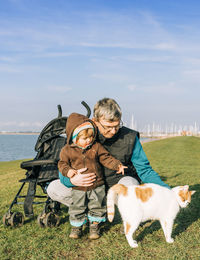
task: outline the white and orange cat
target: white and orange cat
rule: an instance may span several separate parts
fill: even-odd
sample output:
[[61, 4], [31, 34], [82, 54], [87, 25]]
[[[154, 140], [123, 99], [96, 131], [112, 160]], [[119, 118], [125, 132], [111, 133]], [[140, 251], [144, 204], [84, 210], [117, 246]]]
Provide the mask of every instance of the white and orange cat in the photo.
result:
[[112, 222], [114, 215], [114, 204], [116, 201], [123, 221], [124, 229], [125, 234], [127, 239], [130, 246], [134, 248], [138, 246], [137, 241], [133, 240], [132, 236], [138, 227], [140, 223], [149, 220], [159, 220], [163, 230], [167, 243], [173, 243], [173, 239], [171, 236], [173, 224], [177, 214], [180, 208], [184, 208], [190, 203], [192, 194], [196, 191], [189, 191], [189, 185], [182, 186], [178, 186], [172, 189], [170, 189], [154, 184], [133, 185], [127, 187], [121, 184], [117, 184], [109, 189], [107, 197], [107, 208], [108, 220]]

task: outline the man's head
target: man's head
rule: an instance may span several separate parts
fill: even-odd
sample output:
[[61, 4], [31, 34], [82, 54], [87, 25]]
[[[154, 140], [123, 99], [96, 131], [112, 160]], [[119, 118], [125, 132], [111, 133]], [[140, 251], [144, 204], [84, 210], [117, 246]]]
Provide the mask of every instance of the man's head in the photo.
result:
[[104, 137], [108, 138], [112, 138], [118, 131], [120, 127], [121, 119], [122, 114], [121, 109], [115, 100], [109, 98], [105, 98], [103, 99], [98, 101], [94, 107], [93, 116], [93, 120], [96, 124], [100, 132]]

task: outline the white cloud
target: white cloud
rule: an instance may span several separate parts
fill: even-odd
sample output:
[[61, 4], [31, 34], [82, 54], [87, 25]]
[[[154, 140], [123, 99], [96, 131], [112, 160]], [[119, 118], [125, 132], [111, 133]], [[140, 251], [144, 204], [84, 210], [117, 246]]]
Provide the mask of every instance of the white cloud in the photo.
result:
[[[156, 50], [164, 52], [168, 51], [179, 52], [185, 50], [192, 50], [193, 45], [199, 46], [199, 44], [192, 42], [180, 41], [178, 33], [177, 35], [166, 29], [163, 24], [162, 18], [158, 18], [153, 13], [147, 12], [141, 12], [137, 9], [132, 16], [113, 12], [109, 12], [105, 13], [100, 11], [94, 14], [83, 13], [75, 14], [75, 17], [71, 16], [66, 20], [65, 17], [59, 17], [59, 20], [64, 22], [53, 23], [47, 15], [45, 20], [39, 17], [38, 21], [33, 23], [31, 19], [23, 20], [19, 20], [15, 23], [14, 19], [9, 22], [4, 20], [2, 24], [7, 29], [1, 29], [0, 34], [0, 42], [4, 49], [10, 50], [10, 49], [18, 51], [22, 53], [27, 50], [26, 55], [29, 56], [33, 53], [37, 53], [41, 57], [65, 57], [75, 55], [77, 54], [72, 51], [64, 51], [69, 47], [97, 48], [112, 48], [146, 50]], [[49, 49], [53, 49], [52, 53], [48, 52]], [[79, 15], [79, 19], [75, 20], [75, 19]], [[80, 19], [84, 22], [79, 23]], [[61, 48], [61, 52], [57, 51]]]
[[103, 74], [95, 73], [91, 75], [92, 78], [104, 80], [108, 81], [119, 82], [123, 82], [129, 79], [128, 77], [122, 74], [111, 74], [113, 73], [105, 74], [107, 73]]
[[[54, 24], [47, 15], [46, 19], [39, 18], [36, 24], [27, 18], [26, 22], [22, 19], [16, 24], [14, 20], [2, 22], [6, 28], [6, 29], [0, 31], [0, 36], [2, 36], [1, 44], [5, 46], [4, 41], [9, 42], [8, 47], [20, 50], [28, 49], [34, 51], [43, 51], [53, 46], [57, 48], [59, 47], [74, 46], [104, 48], [144, 49], [174, 50], [175, 48], [172, 38], [167, 31], [163, 29], [161, 23], [157, 21], [155, 17], [150, 13], [145, 12], [141, 13], [135, 12], [133, 16], [111, 12], [97, 12], [96, 14], [90, 15], [83, 13], [79, 13], [79, 19], [75, 20], [77, 13], [75, 17], [69, 16], [68, 21], [63, 17], [58, 18], [66, 22], [65, 24], [61, 23]], [[81, 19], [83, 23], [77, 23]], [[160, 39], [164, 40], [160, 43]]]
[[184, 71], [185, 76], [186, 75], [190, 75], [200, 77], [200, 69], [195, 69], [197, 70], [188, 70]]
[[158, 94], [167, 94], [165, 95], [177, 94], [181, 93], [185, 91], [183, 87], [182, 88], [182, 84], [181, 87], [180, 87], [178, 82], [172, 82], [174, 81], [169, 82], [166, 82], [164, 85], [163, 83], [159, 85], [158, 84], [152, 85], [145, 85], [141, 84], [135, 85], [137, 84], [131, 84], [126, 87], [130, 90], [129, 91], [133, 92], [136, 90], [141, 93], [146, 94], [148, 93], [155, 94], [155, 96]]
[[160, 43], [155, 45], [155, 49], [160, 50], [176, 50], [177, 49], [175, 45], [174, 44], [165, 42], [166, 43]]
[[78, 55], [78, 53], [68, 52], [46, 52], [39, 54], [35, 55], [35, 57], [45, 57], [49, 58], [48, 57], [52, 58], [63, 57], [73, 56]]
[[200, 58], [194, 57], [187, 57], [189, 58], [185, 58], [183, 62], [187, 64], [189, 63], [191, 65], [200, 66]]
[[137, 85], [130, 84], [132, 85], [128, 85], [128, 89], [131, 91], [135, 91], [137, 87], [135, 86]]
[[185, 70], [183, 73], [183, 74], [187, 80], [190, 80], [190, 85], [192, 81], [196, 82], [195, 81], [199, 83], [200, 81], [200, 69], [192, 69], [190, 70]]
[[52, 92], [63, 93], [65, 93], [70, 91], [73, 89], [71, 87], [61, 86], [48, 86], [47, 89]]
[[3, 64], [5, 65], [0, 65], [0, 72], [9, 73], [21, 73], [22, 72], [21, 69], [20, 69], [16, 66], [17, 67], [7, 65]]
[[143, 55], [145, 54], [129, 55], [127, 56], [123, 55], [123, 57], [117, 56], [111, 58], [114, 60], [118, 60], [116, 61], [123, 60], [133, 62], [138, 62], [147, 63], [145, 62], [151, 63], [149, 62], [158, 63], [166, 63], [174, 61], [174, 59], [169, 55], [164, 55], [154, 54], [154, 55], [150, 53], [151, 54]]
[[38, 122], [32, 122], [23, 121], [19, 122], [15, 125], [22, 128], [29, 127], [41, 127], [44, 125], [42, 123]]
[[171, 82], [162, 83], [159, 85], [152, 85], [141, 87], [140, 86], [140, 90], [143, 92], [150, 93], [157, 95], [155, 94], [164, 94], [168, 95], [177, 94], [182, 94], [186, 91], [185, 90], [182, 85], [180, 87], [179, 83], [180, 84], [179, 82], [175, 82], [171, 81]]
[[87, 41], [89, 42], [81, 42], [77, 44], [84, 47], [104, 48], [116, 48], [133, 49], [141, 48], [143, 47], [124, 42], [118, 42], [118, 43], [110, 41], [110, 42], [106, 40], [102, 42], [94, 42], [96, 41], [91, 42]]
[[0, 61], [5, 62], [15, 62], [16, 60], [17, 59], [12, 57], [6, 56], [0, 56]]
[[44, 126], [44, 124], [40, 122], [36, 121], [35, 122], [23, 121], [4, 121], [2, 122], [1, 120], [0, 125], [0, 127], [18, 127], [22, 128], [27, 127], [38, 127], [40, 128]]

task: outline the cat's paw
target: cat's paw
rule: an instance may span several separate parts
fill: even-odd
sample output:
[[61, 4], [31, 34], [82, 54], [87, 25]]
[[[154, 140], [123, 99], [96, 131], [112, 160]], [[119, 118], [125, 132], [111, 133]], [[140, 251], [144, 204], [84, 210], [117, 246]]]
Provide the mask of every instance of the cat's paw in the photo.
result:
[[174, 239], [173, 238], [169, 238], [165, 241], [167, 241], [167, 243], [173, 243], [174, 241]]
[[138, 246], [137, 241], [133, 240], [134, 241], [129, 241], [129, 245], [133, 248], [137, 248]]

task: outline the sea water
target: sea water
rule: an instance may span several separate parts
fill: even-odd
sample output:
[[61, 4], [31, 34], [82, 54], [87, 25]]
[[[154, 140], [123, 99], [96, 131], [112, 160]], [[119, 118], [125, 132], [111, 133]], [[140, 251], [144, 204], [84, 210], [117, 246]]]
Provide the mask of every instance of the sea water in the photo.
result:
[[[34, 149], [36, 143], [38, 138], [38, 135], [28, 134], [0, 134], [0, 161], [8, 161], [26, 159], [31, 159], [35, 157], [36, 156], [36, 152]], [[143, 140], [147, 138], [140, 138], [141, 141], [145, 141]]]
[[36, 155], [36, 153], [34, 149], [38, 136], [39, 135], [27, 134], [28, 135], [18, 134], [14, 135], [10, 134], [0, 134], [0, 161], [11, 161], [13, 160], [34, 158]]

